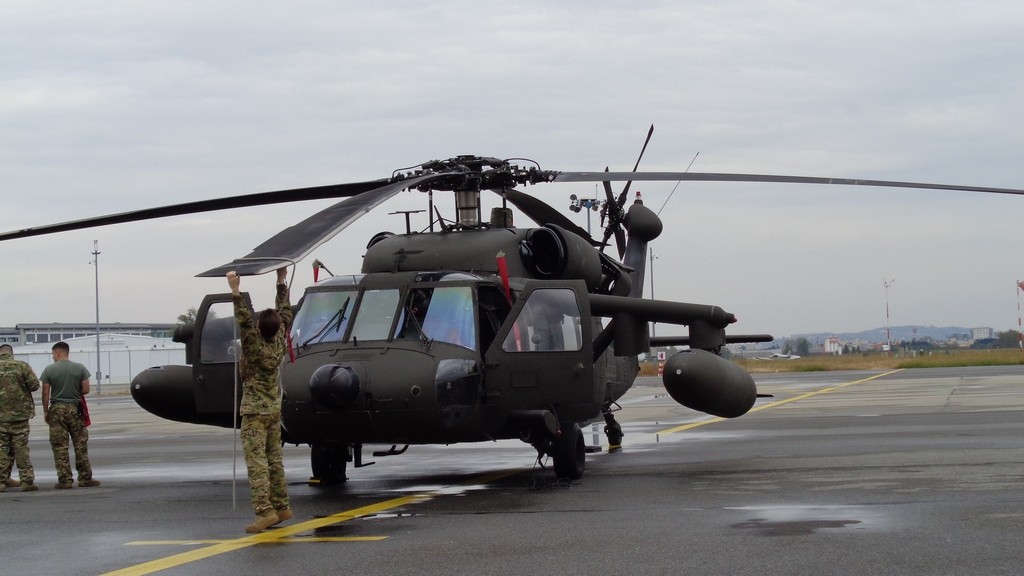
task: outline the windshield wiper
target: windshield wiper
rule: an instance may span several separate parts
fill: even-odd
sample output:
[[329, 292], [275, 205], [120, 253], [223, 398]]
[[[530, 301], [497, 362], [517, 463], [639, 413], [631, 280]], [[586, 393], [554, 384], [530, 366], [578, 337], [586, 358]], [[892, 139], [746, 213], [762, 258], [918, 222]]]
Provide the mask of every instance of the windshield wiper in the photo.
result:
[[429, 348], [430, 340], [426, 335], [419, 320], [415, 314], [414, 314], [412, 306], [407, 304], [405, 307], [405, 311], [410, 323], [414, 326], [419, 336], [420, 341]]
[[320, 344], [330, 331], [339, 332], [346, 318], [345, 313], [351, 298], [347, 296], [341, 308], [325, 322], [319, 331], [303, 342], [301, 346], [305, 348], [315, 340]]

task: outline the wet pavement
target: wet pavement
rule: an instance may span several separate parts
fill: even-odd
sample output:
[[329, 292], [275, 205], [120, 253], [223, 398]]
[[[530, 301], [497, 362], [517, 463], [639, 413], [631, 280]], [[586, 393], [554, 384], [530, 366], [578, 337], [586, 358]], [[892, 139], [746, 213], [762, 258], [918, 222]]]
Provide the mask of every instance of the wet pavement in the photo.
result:
[[[582, 481], [561, 482], [537, 463], [531, 447], [515, 441], [452, 446], [412, 447], [403, 456], [378, 458], [373, 466], [348, 470], [349, 483], [337, 488], [309, 487], [309, 448], [286, 446], [285, 461], [295, 518], [260, 535], [242, 532], [251, 515], [240, 447], [231, 431], [166, 422], [144, 413], [126, 395], [93, 398], [90, 452], [99, 487], [59, 491], [42, 419], [32, 420], [31, 450], [41, 491], [0, 493], [0, 573], [76, 574], [552, 574], [825, 574], [978, 575], [1020, 574], [1024, 552], [1024, 367], [756, 375], [760, 392], [771, 393], [749, 415], [728, 421], [701, 415], [676, 404], [655, 379], [642, 379], [623, 400], [618, 417], [626, 434], [621, 451], [590, 454]], [[585, 439], [606, 442], [598, 429], [587, 427]]]

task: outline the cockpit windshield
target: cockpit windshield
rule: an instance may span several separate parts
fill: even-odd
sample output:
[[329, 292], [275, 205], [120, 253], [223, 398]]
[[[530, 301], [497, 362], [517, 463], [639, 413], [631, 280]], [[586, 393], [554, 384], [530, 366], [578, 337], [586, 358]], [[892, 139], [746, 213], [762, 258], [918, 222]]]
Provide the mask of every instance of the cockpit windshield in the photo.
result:
[[347, 329], [358, 293], [356, 289], [336, 291], [309, 292], [305, 295], [300, 309], [293, 322], [292, 333], [292, 341], [295, 346], [303, 347], [321, 342], [334, 342], [341, 341]]
[[384, 340], [388, 339], [398, 308], [399, 300], [399, 291], [395, 289], [383, 289], [379, 290], [364, 290], [354, 322], [351, 339], [358, 341], [377, 340]]
[[366, 289], [361, 292], [355, 288], [342, 290], [307, 292], [293, 323], [292, 342], [300, 348], [324, 342], [343, 342], [351, 323], [350, 339], [358, 342], [375, 340], [404, 339], [445, 342], [477, 351], [478, 344], [473, 289], [469, 286], [412, 287], [406, 294], [404, 303], [399, 289]]

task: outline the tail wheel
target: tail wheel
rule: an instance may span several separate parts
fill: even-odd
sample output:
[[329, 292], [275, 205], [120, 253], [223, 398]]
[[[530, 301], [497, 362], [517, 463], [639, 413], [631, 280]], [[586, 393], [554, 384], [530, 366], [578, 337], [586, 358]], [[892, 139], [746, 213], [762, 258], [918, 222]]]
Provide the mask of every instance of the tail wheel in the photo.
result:
[[313, 445], [311, 449], [311, 464], [313, 476], [311, 481], [315, 480], [321, 485], [341, 484], [347, 480], [346, 471], [348, 456], [347, 446], [335, 446]]
[[582, 477], [585, 465], [586, 448], [581, 427], [576, 423], [563, 423], [561, 427], [562, 433], [554, 442], [552, 448], [552, 455], [555, 473], [558, 478], [578, 479]]

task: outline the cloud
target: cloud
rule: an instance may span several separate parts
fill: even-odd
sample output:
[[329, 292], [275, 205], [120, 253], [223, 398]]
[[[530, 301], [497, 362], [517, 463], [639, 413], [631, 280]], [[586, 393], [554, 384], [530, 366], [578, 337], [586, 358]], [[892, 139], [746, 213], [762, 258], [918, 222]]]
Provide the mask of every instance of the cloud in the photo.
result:
[[[1024, 8], [1016, 3], [773, 3], [522, 3], [497, 7], [468, 2], [355, 4], [318, 1], [258, 8], [241, 2], [152, 4], [52, 1], [9, 7], [0, 28], [0, 174], [0, 228], [5, 230], [198, 199], [383, 177], [400, 167], [461, 154], [535, 158], [544, 168], [568, 170], [630, 169], [651, 122], [657, 129], [641, 168], [680, 171], [697, 155], [692, 169], [1018, 186], [1024, 48], [1019, 41]], [[654, 245], [658, 296], [719, 304], [740, 316], [743, 332], [787, 333], [868, 328], [883, 324], [881, 276], [894, 275], [893, 311], [904, 322], [1012, 327], [1016, 312], [1009, 283], [1022, 276], [1014, 251], [1019, 198], [899, 190], [685, 183], [665, 208], [666, 232]], [[210, 214], [0, 243], [0, 255], [14, 280], [5, 291], [0, 323], [91, 319], [93, 290], [92, 240], [100, 240], [101, 314], [113, 321], [170, 321], [222, 282], [192, 275], [246, 253], [280, 227], [294, 224], [329, 201]], [[337, 270], [357, 270], [364, 241], [376, 231], [402, 227], [389, 212], [423, 204], [415, 195], [401, 195], [315, 253]], [[590, 194], [592, 186], [529, 189], [562, 210], [570, 193]], [[675, 183], [638, 185], [650, 205], [661, 207]]]

